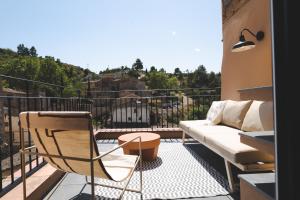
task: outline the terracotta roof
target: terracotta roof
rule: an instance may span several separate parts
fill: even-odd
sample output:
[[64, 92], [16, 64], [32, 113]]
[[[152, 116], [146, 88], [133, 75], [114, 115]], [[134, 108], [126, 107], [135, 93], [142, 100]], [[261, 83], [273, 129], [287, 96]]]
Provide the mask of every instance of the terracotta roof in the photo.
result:
[[3, 92], [5, 93], [9, 93], [20, 94], [27, 94], [25, 92], [19, 91], [9, 88], [3, 88]]
[[127, 98], [125, 97], [129, 98], [127, 97], [135, 98], [139, 98], [141, 97], [132, 92], [127, 91], [123, 91], [121, 92], [120, 93], [120, 97], [123, 98]]

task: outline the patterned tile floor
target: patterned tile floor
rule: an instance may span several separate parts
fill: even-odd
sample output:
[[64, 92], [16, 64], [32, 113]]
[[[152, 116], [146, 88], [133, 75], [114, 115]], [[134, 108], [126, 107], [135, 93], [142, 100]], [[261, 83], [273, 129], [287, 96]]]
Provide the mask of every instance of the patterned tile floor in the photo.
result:
[[[70, 198], [68, 199], [85, 200], [90, 199], [90, 190], [89, 186], [84, 187], [84, 192], [80, 190], [83, 188], [85, 180], [76, 175], [68, 174], [66, 178], [62, 182], [58, 183], [56, 187], [46, 195], [44, 199], [61, 199], [60, 197], [64, 196]], [[193, 145], [195, 152], [206, 152], [201, 154], [201, 158], [202, 158], [212, 166], [220, 173], [226, 178], [226, 173], [225, 169], [224, 160], [219, 156], [214, 153], [202, 145], [200, 144], [198, 145]], [[239, 192], [233, 194], [213, 197], [189, 198], [195, 200], [239, 200]], [[100, 149], [100, 151], [105, 151], [111, 148], [117, 144], [117, 140], [102, 140], [98, 141]], [[161, 143], [177, 143], [181, 142], [181, 139], [161, 139]], [[188, 139], [190, 143], [198, 143], [192, 139]], [[238, 171], [234, 169], [234, 173], [238, 173]], [[106, 145], [100, 145], [104, 143]]]

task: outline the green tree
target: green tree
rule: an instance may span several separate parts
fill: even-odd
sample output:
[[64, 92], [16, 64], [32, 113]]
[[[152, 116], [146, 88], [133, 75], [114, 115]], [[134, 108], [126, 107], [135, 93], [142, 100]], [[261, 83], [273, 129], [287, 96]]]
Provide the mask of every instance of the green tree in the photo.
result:
[[166, 73], [165, 69], [163, 68], [162, 67], [159, 71], [159, 72]]
[[133, 62], [132, 68], [133, 70], [140, 71], [143, 69], [143, 63], [142, 62], [138, 57], [135, 62], [134, 64]]
[[193, 87], [207, 87], [208, 85], [208, 77], [206, 69], [203, 65], [200, 65], [194, 72], [192, 75], [192, 82], [190, 86]]
[[178, 81], [176, 77], [169, 77], [166, 73], [158, 71], [154, 71], [147, 73], [146, 79], [146, 83], [150, 89], [173, 89], [178, 87]]
[[176, 67], [178, 68], [175, 68], [174, 73], [175, 76], [177, 76], [183, 73], [181, 72], [180, 68]]
[[[46, 58], [42, 60], [41, 64], [40, 71], [38, 79], [41, 81], [58, 85], [61, 85], [61, 78], [63, 75], [61, 67], [56, 63], [53, 57], [51, 57], [47, 56]], [[54, 96], [58, 94], [59, 88], [52, 87], [50, 86], [42, 85], [43, 90], [45, 90], [47, 95], [50, 96]]]
[[17, 47], [17, 54], [23, 56], [29, 56], [30, 54], [30, 52], [28, 48], [27, 47], [26, 48], [24, 44], [19, 44]]
[[[93, 80], [97, 78], [96, 74], [90, 71], [85, 70], [80, 67], [64, 63], [63, 63], [58, 59], [55, 60], [54, 57], [49, 56], [43, 57], [38, 57], [32, 56], [26, 53], [26, 47], [22, 44], [18, 46], [18, 53], [8, 49], [0, 49], [0, 74], [3, 74], [16, 77], [45, 82], [59, 85], [63, 84], [65, 87], [64, 94], [68, 96], [75, 96], [78, 89], [84, 93], [83, 91], [85, 88], [82, 82], [85, 76], [85, 72]], [[60, 88], [57, 88], [41, 84], [29, 83], [29, 90], [38, 93], [38, 91], [45, 91], [48, 96], [60, 96]], [[27, 90], [24, 81], [12, 80], [5, 80], [4, 84], [6, 88], [7, 87], [23, 91]]]
[[175, 68], [174, 73], [174, 74], [177, 78], [180, 84], [180, 86], [183, 86], [184, 76], [180, 69], [181, 68]]
[[173, 76], [174, 77], [169, 77], [167, 80], [167, 88], [170, 89], [177, 89], [179, 84], [179, 82], [177, 78]]
[[151, 72], [157, 71], [158, 70], [154, 67], [156, 66], [151, 66], [150, 71]]
[[84, 68], [84, 76], [88, 76], [91, 72], [87, 67], [85, 70]]
[[35, 47], [33, 46], [32, 46], [29, 51], [30, 56], [37, 57], [37, 55], [38, 55]]

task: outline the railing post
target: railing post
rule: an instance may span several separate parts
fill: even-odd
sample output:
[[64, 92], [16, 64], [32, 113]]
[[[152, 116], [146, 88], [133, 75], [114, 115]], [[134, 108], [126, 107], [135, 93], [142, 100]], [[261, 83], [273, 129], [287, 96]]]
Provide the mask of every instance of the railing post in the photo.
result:
[[77, 110], [80, 111], [81, 107], [80, 102], [81, 104], [81, 92], [78, 88], [77, 92], [78, 98], [78, 106]]
[[216, 94], [216, 95], [220, 95], [221, 93], [221, 87], [217, 87], [215, 88]]
[[29, 111], [29, 84], [30, 83], [26, 82], [26, 101], [27, 111]]
[[63, 97], [63, 92], [64, 88], [63, 85], [64, 87], [63, 77], [61, 74], [61, 86], [63, 87], [60, 87], [60, 97]]
[[90, 78], [88, 78], [88, 83], [87, 94], [87, 98], [91, 98], [91, 93], [90, 82]]
[[[4, 107], [3, 102], [5, 100], [0, 97], [0, 181], [1, 179], [0, 184], [0, 191], [2, 191], [2, 169], [1, 171], [2, 167], [2, 163], [1, 165], [2, 157], [2, 150], [3, 142], [3, 138], [2, 138], [4, 134], [4, 112], [3, 105]], [[2, 96], [2, 82], [0, 78], [0, 96]]]
[[14, 172], [13, 155], [13, 139], [12, 122], [12, 113], [11, 108], [12, 110], [11, 105], [11, 99], [12, 98], [8, 97], [8, 117], [9, 133], [9, 146], [10, 162], [10, 169], [11, 183], [15, 182], [14, 181]]

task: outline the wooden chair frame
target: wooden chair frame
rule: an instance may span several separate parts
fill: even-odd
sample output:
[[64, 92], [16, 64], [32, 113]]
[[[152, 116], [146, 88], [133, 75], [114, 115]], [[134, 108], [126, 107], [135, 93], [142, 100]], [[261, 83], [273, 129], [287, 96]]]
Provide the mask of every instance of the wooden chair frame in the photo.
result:
[[[95, 185], [98, 185], [111, 188], [120, 189], [122, 190], [121, 195], [120, 193], [119, 199], [122, 199], [124, 195], [125, 191], [136, 192], [141, 194], [142, 195], [143, 184], [142, 177], [142, 161], [141, 140], [141, 136], [136, 137], [106, 152], [101, 155], [94, 157], [93, 156], [93, 142], [94, 136], [92, 131], [90, 131], [90, 158], [88, 159], [74, 157], [55, 155], [41, 153], [35, 152], [31, 152], [32, 149], [36, 149], [35, 145], [25, 148], [24, 139], [24, 130], [22, 127], [21, 136], [21, 147], [20, 151], [21, 157], [21, 170], [23, 186], [23, 199], [25, 200], [27, 198], [26, 189], [26, 183], [25, 160], [25, 155], [33, 155], [46, 157], [59, 158], [63, 159], [81, 161], [86, 162], [90, 162], [91, 178], [91, 182], [87, 182], [87, 175], [86, 178], [86, 182], [91, 185], [91, 191], [92, 199], [95, 199]], [[138, 139], [139, 141], [139, 154], [132, 170], [127, 178], [128, 179], [124, 188], [106, 185], [100, 184], [95, 183], [94, 168], [94, 161], [98, 160], [115, 151], [118, 149], [127, 145], [131, 142]], [[128, 189], [127, 187], [129, 183], [138, 164], [139, 164], [140, 178], [140, 187], [138, 190], [132, 189]]]

